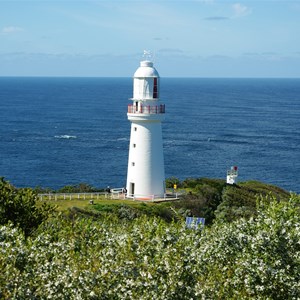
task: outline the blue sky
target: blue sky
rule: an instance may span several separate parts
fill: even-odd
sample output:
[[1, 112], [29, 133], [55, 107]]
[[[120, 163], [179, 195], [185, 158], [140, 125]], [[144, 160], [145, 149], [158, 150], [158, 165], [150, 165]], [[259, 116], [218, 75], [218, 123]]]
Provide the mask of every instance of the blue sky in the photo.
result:
[[141, 0], [137, 1], [59, 0], [42, 0], [28, 1], [0, 0], [0, 76], [131, 76], [142, 58], [143, 50], [150, 50], [153, 54], [153, 59], [161, 76], [168, 77], [300, 77], [300, 1], [276, 0], [254, 1], [200, 0]]

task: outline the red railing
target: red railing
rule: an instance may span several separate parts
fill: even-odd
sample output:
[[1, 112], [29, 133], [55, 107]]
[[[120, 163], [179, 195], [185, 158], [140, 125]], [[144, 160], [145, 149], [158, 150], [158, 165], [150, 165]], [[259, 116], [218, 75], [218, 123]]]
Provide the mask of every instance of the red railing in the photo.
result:
[[158, 105], [141, 105], [138, 107], [135, 105], [129, 104], [128, 107], [128, 113], [146, 114], [160, 114], [165, 113], [165, 106], [164, 104]]

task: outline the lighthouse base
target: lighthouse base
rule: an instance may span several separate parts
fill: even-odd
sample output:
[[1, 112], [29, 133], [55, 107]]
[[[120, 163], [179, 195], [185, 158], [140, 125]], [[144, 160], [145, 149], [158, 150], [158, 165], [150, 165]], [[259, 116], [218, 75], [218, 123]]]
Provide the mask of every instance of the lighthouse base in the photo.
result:
[[128, 197], [131, 198], [150, 200], [160, 198], [164, 198], [166, 189], [165, 188], [164, 164], [161, 122], [156, 120], [146, 121], [136, 121], [132, 121], [129, 151], [128, 168], [126, 189]]

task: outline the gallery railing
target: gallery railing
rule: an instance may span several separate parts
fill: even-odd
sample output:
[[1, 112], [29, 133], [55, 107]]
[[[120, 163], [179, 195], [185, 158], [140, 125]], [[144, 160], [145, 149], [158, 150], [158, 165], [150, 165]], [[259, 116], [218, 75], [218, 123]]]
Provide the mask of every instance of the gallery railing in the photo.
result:
[[128, 107], [128, 113], [135, 114], [133, 113], [142, 114], [161, 114], [165, 113], [165, 106], [164, 104], [158, 105], [141, 105], [137, 106], [132, 104], [129, 104]]

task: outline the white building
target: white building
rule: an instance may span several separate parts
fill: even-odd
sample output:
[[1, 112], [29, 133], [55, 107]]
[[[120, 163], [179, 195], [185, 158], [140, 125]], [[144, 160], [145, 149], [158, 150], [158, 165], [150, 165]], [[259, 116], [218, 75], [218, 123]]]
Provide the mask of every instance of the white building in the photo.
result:
[[152, 199], [164, 197], [165, 191], [165, 181], [164, 166], [163, 147], [161, 122], [163, 121], [165, 113], [165, 105], [159, 101], [159, 75], [152, 62], [148, 60], [140, 61], [140, 66], [136, 71], [133, 78], [133, 93], [132, 104], [128, 104], [128, 119], [131, 123], [131, 129], [129, 151], [127, 181], [126, 188], [128, 197], [143, 199]]
[[226, 183], [229, 184], [235, 184], [237, 183], [238, 171], [238, 167], [236, 166], [232, 166], [230, 170], [227, 171]]

